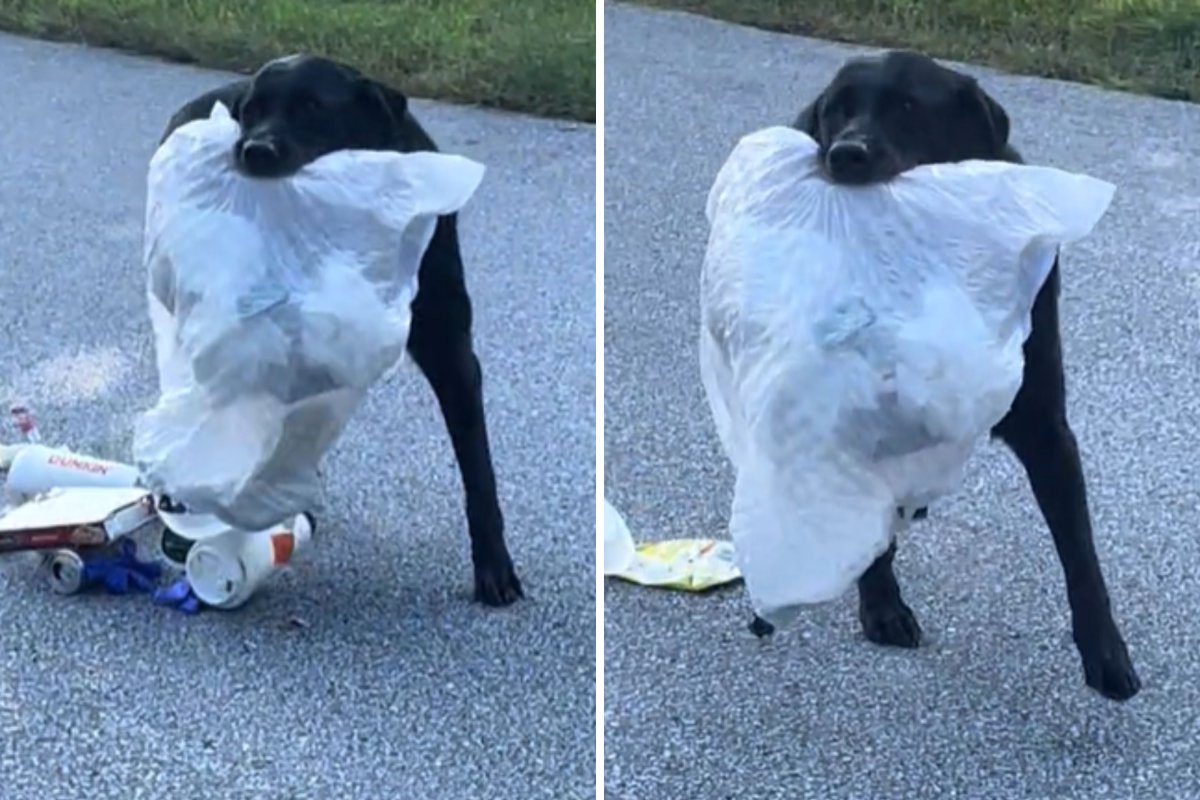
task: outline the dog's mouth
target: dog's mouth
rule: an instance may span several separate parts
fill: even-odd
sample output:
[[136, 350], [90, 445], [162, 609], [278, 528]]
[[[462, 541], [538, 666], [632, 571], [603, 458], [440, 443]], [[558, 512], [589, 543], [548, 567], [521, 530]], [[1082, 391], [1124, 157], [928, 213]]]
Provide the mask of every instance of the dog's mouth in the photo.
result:
[[847, 186], [866, 186], [890, 182], [904, 171], [902, 166], [881, 147], [863, 138], [843, 138], [835, 141], [820, 151], [820, 164], [822, 173], [831, 183]]
[[820, 165], [820, 174], [830, 183], [841, 186], [854, 187], [862, 187], [889, 183], [902, 174], [903, 170], [891, 167], [878, 167], [849, 170], [832, 166], [823, 158]]
[[233, 148], [232, 156], [235, 167], [240, 173], [248, 177], [262, 179], [277, 179], [289, 177], [298, 172], [299, 166], [294, 158], [290, 157], [288, 150], [278, 140], [268, 137], [246, 137], [239, 141]]

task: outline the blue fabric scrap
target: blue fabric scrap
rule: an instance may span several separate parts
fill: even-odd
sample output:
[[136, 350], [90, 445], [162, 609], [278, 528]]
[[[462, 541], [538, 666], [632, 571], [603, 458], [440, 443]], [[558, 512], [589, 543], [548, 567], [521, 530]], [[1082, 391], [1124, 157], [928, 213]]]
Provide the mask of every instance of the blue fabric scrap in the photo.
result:
[[158, 587], [157, 583], [163, 574], [163, 567], [155, 561], [146, 562], [138, 560], [136, 542], [131, 539], [121, 539], [113, 555], [85, 557], [82, 579], [84, 587], [103, 585], [110, 594], [123, 595], [131, 592], [150, 593], [155, 604], [169, 606], [188, 614], [196, 614], [200, 609], [200, 602], [193, 592], [185, 576], [164, 587]]
[[186, 614], [196, 614], [200, 609], [200, 601], [195, 595], [186, 577], [182, 577], [169, 584], [154, 591], [153, 599], [155, 604], [173, 607]]
[[162, 573], [162, 567], [154, 562], [142, 562], [137, 557], [136, 542], [130, 539], [124, 539], [119, 542], [116, 553], [112, 555], [90, 557], [85, 559], [82, 577], [84, 586], [103, 584], [108, 592], [115, 595], [127, 594], [131, 590], [142, 592], [151, 592]]

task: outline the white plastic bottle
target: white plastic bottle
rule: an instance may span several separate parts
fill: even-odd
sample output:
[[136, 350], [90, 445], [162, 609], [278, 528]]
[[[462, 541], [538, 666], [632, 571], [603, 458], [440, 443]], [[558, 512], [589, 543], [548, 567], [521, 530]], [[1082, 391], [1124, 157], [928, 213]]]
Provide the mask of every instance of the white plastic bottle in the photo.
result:
[[196, 542], [186, 556], [186, 573], [193, 592], [200, 601], [211, 607], [232, 610], [246, 603], [265, 580], [290, 562], [294, 556], [307, 547], [312, 535], [312, 518], [305, 513], [295, 517], [290, 525], [254, 532], [231, 530], [217, 536]]

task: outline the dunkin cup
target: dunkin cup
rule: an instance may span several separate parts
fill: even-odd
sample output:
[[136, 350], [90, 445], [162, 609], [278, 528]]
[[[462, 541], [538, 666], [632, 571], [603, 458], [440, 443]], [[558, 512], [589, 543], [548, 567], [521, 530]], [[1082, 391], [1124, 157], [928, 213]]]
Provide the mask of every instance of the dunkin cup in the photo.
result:
[[133, 487], [139, 484], [140, 474], [134, 466], [100, 459], [38, 444], [21, 445], [11, 456], [5, 486], [8, 493], [18, 496], [28, 497], [61, 488], [106, 487]]
[[231, 530], [214, 537], [198, 541], [191, 547], [186, 560], [186, 573], [193, 593], [203, 604], [230, 611], [244, 604], [268, 577], [290, 561], [295, 554], [306, 546], [311, 537], [312, 523], [307, 514], [295, 516], [291, 526], [256, 532]]

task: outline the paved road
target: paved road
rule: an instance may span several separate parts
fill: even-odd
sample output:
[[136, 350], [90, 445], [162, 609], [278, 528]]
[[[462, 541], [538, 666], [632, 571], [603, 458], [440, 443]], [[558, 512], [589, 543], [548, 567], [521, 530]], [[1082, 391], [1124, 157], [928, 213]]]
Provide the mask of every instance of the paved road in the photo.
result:
[[[898, 573], [932, 643], [916, 653], [883, 652], [860, 639], [851, 598], [811, 611], [799, 626], [761, 645], [745, 630], [750, 611], [741, 589], [703, 598], [611, 584], [605, 594], [606, 791], [610, 800], [909, 799], [1105, 798], [1175, 800], [1200, 796], [1200, 536], [1200, 468], [1200, 369], [1196, 354], [1200, 331], [1200, 107], [981, 71], [982, 81], [1013, 116], [1014, 139], [1031, 159], [1094, 174], [1120, 185], [1114, 205], [1094, 236], [1072, 248], [1064, 263], [1063, 317], [1073, 423], [1081, 442], [1103, 564], [1145, 690], [1123, 707], [1087, 692], [1070, 638], [1063, 585], [1052, 545], [1015, 459], [997, 445], [979, 453], [962, 492], [937, 506], [901, 546]], [[765, 125], [787, 122], [854, 50], [843, 46], [743, 29], [694, 17], [609, 6], [606, 15], [605, 319], [606, 491], [642, 538], [722, 535], [732, 481], [713, 434], [697, 368], [698, 273], [706, 232], [702, 206], [712, 178], [738, 136]]]
[[[52, 597], [25, 565], [8, 564], [0, 574], [0, 796], [7, 800], [53, 797], [264, 800], [586, 798], [594, 796], [595, 137], [593, 128], [418, 102], [417, 111], [445, 147], [479, 159], [491, 168], [462, 225], [471, 288], [474, 292], [493, 443], [512, 548], [530, 598], [509, 610], [491, 612], [469, 602], [471, 572], [457, 471], [432, 395], [413, 368], [376, 389], [326, 466], [332, 507], [308, 563], [239, 612], [187, 618], [135, 598]], [[179, 103], [225, 79], [223, 75], [85, 49], [0, 37], [0, 87], [5, 113], [0, 142], [0, 397], [25, 396], [38, 407], [45, 435], [104, 455], [127, 454], [134, 412], [151, 402], [155, 386], [139, 259], [145, 167], [166, 119]]]

